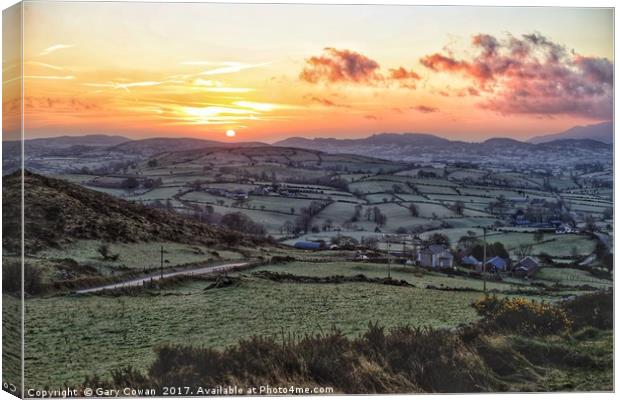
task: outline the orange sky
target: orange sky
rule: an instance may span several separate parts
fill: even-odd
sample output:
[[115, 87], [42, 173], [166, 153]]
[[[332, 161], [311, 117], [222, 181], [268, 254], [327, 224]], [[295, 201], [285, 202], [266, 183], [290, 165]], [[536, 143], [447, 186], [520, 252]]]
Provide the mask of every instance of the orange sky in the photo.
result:
[[[24, 79], [25, 131], [26, 138], [97, 133], [120, 134], [136, 138], [156, 136], [200, 137], [219, 140], [271, 141], [291, 136], [361, 137], [380, 132], [426, 132], [463, 140], [478, 140], [505, 135], [519, 139], [610, 119], [610, 78], [605, 75], [613, 55], [611, 10], [579, 9], [440, 7], [184, 4], [144, 3], [34, 3], [24, 5]], [[519, 54], [520, 68], [505, 69], [506, 63], [517, 59], [517, 44], [530, 46], [526, 58]], [[229, 128], [237, 132], [235, 139], [224, 136]], [[549, 60], [559, 51], [560, 59]]]

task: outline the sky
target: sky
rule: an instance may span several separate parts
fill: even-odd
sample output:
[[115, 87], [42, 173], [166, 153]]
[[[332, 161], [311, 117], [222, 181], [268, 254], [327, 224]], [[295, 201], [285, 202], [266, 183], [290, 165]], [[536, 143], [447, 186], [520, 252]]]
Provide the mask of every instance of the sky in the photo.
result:
[[[457, 140], [477, 141], [492, 137], [527, 138], [612, 119], [613, 86], [613, 14], [612, 9], [391, 6], [234, 5], [228, 4], [27, 2], [24, 7], [24, 98], [25, 138], [89, 134], [119, 134], [134, 138], [156, 137], [195, 137], [225, 141], [273, 141], [293, 136], [354, 138], [382, 132], [426, 132]], [[234, 130], [234, 138], [225, 134]]]

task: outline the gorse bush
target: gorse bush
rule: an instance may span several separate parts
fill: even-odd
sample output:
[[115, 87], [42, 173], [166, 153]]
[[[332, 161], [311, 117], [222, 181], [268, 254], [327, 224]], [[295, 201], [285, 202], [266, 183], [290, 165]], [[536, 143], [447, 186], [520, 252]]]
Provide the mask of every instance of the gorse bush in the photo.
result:
[[603, 291], [600, 291], [579, 296], [562, 304], [562, 308], [570, 317], [573, 322], [573, 326], [576, 330], [588, 326], [600, 329], [613, 329], [613, 293], [611, 289]]
[[85, 386], [120, 387], [208, 386], [226, 385], [269, 386], [317, 386], [332, 387], [336, 392], [353, 393], [473, 392], [489, 390], [499, 390], [503, 388], [489, 372], [477, 354], [456, 335], [448, 331], [425, 328], [400, 327], [388, 331], [372, 324], [364, 335], [352, 340], [334, 328], [331, 332], [300, 337], [288, 336], [281, 339], [270, 337], [251, 337], [223, 350], [180, 345], [165, 345], [156, 349], [156, 358], [147, 375], [128, 367], [114, 371], [111, 382], [102, 382], [96, 376], [85, 381]]
[[473, 304], [474, 309], [485, 319], [480, 323], [500, 332], [510, 332], [525, 335], [545, 335], [566, 332], [571, 330], [572, 322], [565, 310], [558, 306], [543, 302], [539, 302], [522, 298], [499, 298], [495, 296], [486, 296]]
[[[595, 295], [575, 302], [557, 305], [517, 298], [484, 297], [473, 305], [483, 317], [481, 321], [452, 330], [403, 326], [387, 329], [371, 323], [365, 333], [356, 338], [351, 338], [334, 328], [329, 332], [304, 336], [284, 335], [276, 337], [252, 336], [224, 349], [173, 344], [157, 347], [154, 361], [147, 373], [129, 367], [112, 371], [110, 381], [102, 381], [96, 375], [83, 382], [86, 387], [131, 388], [158, 388], [174, 386], [209, 387], [236, 385], [243, 387], [273, 386], [330, 387], [337, 393], [418, 393], [423, 392], [452, 393], [517, 390], [549, 390], [541, 371], [547, 369], [586, 368], [588, 375], [604, 367], [611, 371], [611, 357], [592, 353], [591, 349], [573, 345], [575, 339], [566, 335], [546, 336], [571, 331], [571, 317], [580, 316], [587, 305], [597, 301]], [[611, 387], [613, 379], [610, 372], [604, 384]], [[567, 312], [564, 307], [578, 313]]]

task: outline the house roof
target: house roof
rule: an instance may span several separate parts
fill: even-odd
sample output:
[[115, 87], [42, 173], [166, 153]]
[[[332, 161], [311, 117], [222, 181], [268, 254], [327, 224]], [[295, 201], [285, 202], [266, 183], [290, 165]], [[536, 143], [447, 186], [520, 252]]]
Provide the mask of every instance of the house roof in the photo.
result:
[[539, 263], [536, 259], [530, 256], [527, 256], [518, 262], [518, 267], [523, 267], [529, 270], [530, 269], [538, 267]]
[[498, 268], [505, 268], [507, 264], [506, 260], [498, 256], [497, 256], [487, 260], [486, 264], [490, 264]]
[[422, 253], [433, 254], [438, 254], [443, 252], [447, 250], [448, 249], [444, 246], [442, 245], [438, 245], [434, 244], [436, 245], [431, 245], [427, 247], [421, 251]]
[[468, 265], [476, 265], [480, 263], [480, 261], [475, 258], [476, 257], [469, 255], [471, 256], [466, 256], [462, 258], [462, 263]]
[[321, 246], [321, 244], [317, 242], [301, 241], [299, 241], [294, 244], [294, 247], [304, 249], [319, 249]]

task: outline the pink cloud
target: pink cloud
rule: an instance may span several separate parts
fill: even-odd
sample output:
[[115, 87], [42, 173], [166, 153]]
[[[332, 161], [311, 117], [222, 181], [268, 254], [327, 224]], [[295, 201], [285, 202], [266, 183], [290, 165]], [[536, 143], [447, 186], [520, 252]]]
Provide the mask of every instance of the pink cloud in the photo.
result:
[[354, 51], [345, 49], [341, 50], [329, 47], [324, 49], [323, 54], [306, 59], [306, 63], [298, 77], [302, 80], [313, 84], [322, 83], [339, 83], [360, 84], [373, 86], [394, 84], [404, 88], [415, 89], [417, 80], [422, 79], [415, 71], [400, 67], [388, 70], [387, 74], [382, 73], [378, 62], [364, 55]]
[[477, 54], [465, 59], [457, 59], [449, 54], [436, 53], [423, 57], [420, 61], [424, 66], [433, 71], [460, 75], [471, 79], [473, 84], [466, 92], [471, 96], [482, 96], [485, 100], [480, 103], [480, 107], [506, 114], [535, 114], [545, 116], [560, 114], [580, 116], [596, 119], [609, 119], [612, 113], [613, 77], [613, 65], [607, 58], [587, 57], [567, 51], [564, 46], [553, 42], [539, 33], [534, 33], [518, 38], [511, 36], [504, 40], [499, 40], [490, 35], [480, 34], [473, 37], [472, 45]]
[[340, 50], [332, 48], [325, 48], [322, 56], [313, 56], [306, 60], [306, 66], [300, 74], [300, 79], [304, 80], [311, 83], [326, 82], [341, 82], [370, 83], [380, 79], [378, 72], [380, 66], [377, 62], [363, 55], [353, 51], [347, 50]]

